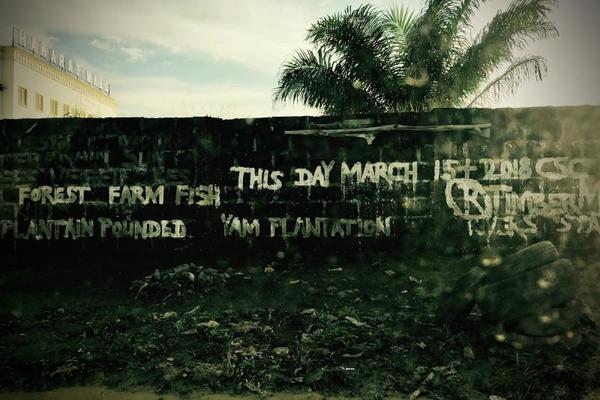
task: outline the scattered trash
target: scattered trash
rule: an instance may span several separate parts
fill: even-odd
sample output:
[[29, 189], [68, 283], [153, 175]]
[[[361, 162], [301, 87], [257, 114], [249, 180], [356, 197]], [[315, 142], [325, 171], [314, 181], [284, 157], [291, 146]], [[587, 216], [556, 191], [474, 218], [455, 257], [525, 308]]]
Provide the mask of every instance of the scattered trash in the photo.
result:
[[185, 313], [185, 315], [192, 315], [196, 313], [201, 309], [200, 305], [195, 306], [192, 310], [191, 310]]
[[178, 297], [187, 292], [192, 292], [207, 293], [218, 289], [224, 285], [229, 278], [229, 275], [214, 269], [189, 263], [190, 264], [183, 264], [174, 268], [160, 271], [156, 270], [151, 274], [142, 279], [133, 281], [131, 288], [137, 298], [149, 300], [160, 298], [166, 296], [163, 302], [167, 299], [173, 297]]
[[184, 275], [189, 281], [193, 283], [195, 280], [195, 275], [192, 273], [187, 271], [183, 273], [183, 277]]
[[231, 326], [234, 332], [239, 333], [247, 333], [254, 330], [258, 330], [259, 328], [259, 324], [258, 322], [250, 321], [243, 321], [236, 323], [232, 323]]
[[337, 295], [339, 298], [346, 298], [351, 296], [359, 292], [359, 290], [357, 289], [350, 289], [346, 290], [343, 290], [338, 292]]
[[463, 355], [466, 359], [470, 359], [471, 360], [475, 359], [474, 351], [473, 351], [472, 347], [468, 346], [465, 346], [463, 350]]
[[260, 395], [261, 396], [267, 396], [268, 394], [268, 392], [260, 388], [260, 384], [257, 385], [246, 380], [244, 383], [244, 385], [247, 389]]
[[277, 355], [281, 356], [288, 355], [290, 351], [288, 347], [275, 347], [273, 350], [273, 352]]
[[169, 311], [167, 312], [166, 312], [161, 315], [159, 315], [159, 319], [163, 320], [167, 320], [176, 319], [178, 315], [177, 312], [173, 311]]
[[417, 399], [421, 394], [421, 389], [418, 389], [416, 390], [410, 394], [408, 399], [411, 400]]
[[359, 358], [363, 356], [363, 352], [359, 352], [361, 353], [351, 354], [346, 353], [342, 354], [342, 357], [347, 358]]
[[369, 326], [365, 323], [361, 322], [354, 318], [350, 316], [346, 316], [345, 319], [353, 325], [357, 327], [362, 327]]
[[418, 388], [409, 395], [409, 400], [413, 400], [418, 398], [423, 392], [425, 390], [425, 386], [434, 379], [435, 375], [433, 371], [431, 371], [421, 383], [420, 383]]
[[217, 321], [211, 320], [208, 321], [199, 323], [197, 324], [199, 325], [197, 326], [211, 329], [219, 327], [220, 325]]

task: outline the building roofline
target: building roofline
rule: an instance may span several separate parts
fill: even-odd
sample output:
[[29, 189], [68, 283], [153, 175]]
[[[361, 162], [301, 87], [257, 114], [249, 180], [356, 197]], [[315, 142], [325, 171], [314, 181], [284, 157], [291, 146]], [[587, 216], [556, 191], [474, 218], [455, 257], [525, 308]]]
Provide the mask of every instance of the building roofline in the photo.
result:
[[116, 112], [117, 105], [115, 100], [110, 96], [101, 90], [82, 81], [71, 74], [66, 72], [24, 49], [17, 46], [3, 46], [1, 49], [7, 58], [31, 69], [66, 86], [98, 101], [106, 106], [111, 108]]

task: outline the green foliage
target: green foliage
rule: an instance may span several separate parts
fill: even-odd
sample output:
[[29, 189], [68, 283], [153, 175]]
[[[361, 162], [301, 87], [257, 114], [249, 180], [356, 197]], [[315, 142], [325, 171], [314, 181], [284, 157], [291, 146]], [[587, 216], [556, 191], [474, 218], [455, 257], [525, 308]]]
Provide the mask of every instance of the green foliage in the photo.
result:
[[328, 114], [345, 114], [379, 112], [422, 111], [437, 107], [470, 106], [486, 100], [495, 99], [507, 92], [514, 93], [523, 80], [533, 78], [541, 80], [547, 71], [546, 61], [540, 56], [514, 57], [515, 51], [525, 49], [532, 41], [556, 37], [559, 33], [547, 17], [557, 0], [515, 0], [503, 11], [499, 11], [477, 36], [470, 37], [470, 19], [484, 0], [427, 0], [419, 15], [397, 5], [383, 12], [370, 5], [363, 5], [355, 9], [348, 7], [342, 12], [321, 18], [308, 29], [307, 40], [313, 49], [298, 51], [283, 65], [274, 94], [275, 101], [291, 100], [324, 110]]

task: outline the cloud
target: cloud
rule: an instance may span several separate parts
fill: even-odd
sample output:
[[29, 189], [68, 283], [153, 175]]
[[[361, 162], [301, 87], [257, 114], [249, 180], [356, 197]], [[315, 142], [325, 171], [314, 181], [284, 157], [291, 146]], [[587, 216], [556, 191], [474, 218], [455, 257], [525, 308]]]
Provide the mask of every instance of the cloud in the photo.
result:
[[[303, 44], [305, 31], [309, 24], [325, 12], [321, 9], [329, 2], [322, 0], [310, 2], [283, 2], [272, 0], [255, 0], [251, 2], [238, 0], [206, 1], [201, 2], [189, 0], [173, 2], [145, 0], [82, 2], [78, 0], [65, 0], [58, 2], [49, 2], [45, 0], [22, 0], [17, 3], [0, 0], [1, 9], [9, 11], [0, 16], [0, 25], [4, 23], [43, 27], [49, 31], [64, 31], [102, 38], [114, 36], [127, 42], [146, 43], [174, 52], [195, 55], [208, 55], [219, 60], [232, 60], [259, 70], [277, 70], [286, 55]], [[94, 45], [105, 48], [108, 43], [105, 39], [97, 39]]]
[[98, 49], [103, 50], [110, 50], [111, 48], [111, 46], [109, 42], [98, 39], [93, 39], [90, 43], [92, 46]]
[[124, 54], [129, 62], [136, 62], [145, 60], [150, 56], [156, 53], [154, 50], [144, 49], [140, 47], [127, 46], [123, 45], [124, 40], [118, 37], [112, 36], [103, 39], [95, 38], [89, 43], [97, 49], [104, 51], [120, 52]]
[[127, 55], [129, 61], [130, 61], [134, 62], [141, 61], [147, 58], [151, 53], [150, 51], [146, 51], [140, 48], [136, 47], [121, 47], [120, 50], [121, 51]]
[[[304, 0], [291, 2], [276, 0], [220, 0], [216, 1], [196, 0], [163, 1], [159, 0], [114, 0], [92, 1], [70, 0], [51, 1], [43, 0], [0, 0], [0, 8], [7, 11], [0, 14], [0, 23], [42, 27], [49, 31], [59, 31], [90, 35], [104, 42], [111, 37], [126, 42], [146, 43], [173, 52], [194, 55], [208, 55], [218, 60], [230, 60], [264, 71], [276, 71], [284, 60], [294, 49], [304, 46], [305, 31], [315, 20], [324, 15], [342, 10], [349, 4], [361, 4], [361, 0]], [[391, 0], [376, 0], [375, 3], [386, 4]], [[413, 4], [421, 0], [411, 0]]]

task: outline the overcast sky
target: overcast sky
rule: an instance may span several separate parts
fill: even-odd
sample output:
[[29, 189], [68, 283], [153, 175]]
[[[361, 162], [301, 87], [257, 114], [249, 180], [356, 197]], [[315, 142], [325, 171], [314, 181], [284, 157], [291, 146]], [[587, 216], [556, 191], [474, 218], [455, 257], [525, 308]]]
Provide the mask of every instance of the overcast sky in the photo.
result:
[[[217, 116], [225, 118], [312, 114], [319, 112], [297, 105], [272, 104], [272, 93], [281, 64], [295, 49], [306, 47], [304, 40], [306, 28], [321, 16], [342, 10], [349, 5], [356, 6], [366, 2], [357, 0], [192, 0], [174, 1], [130, 0], [0, 0], [0, 43], [10, 44], [12, 25], [46, 37], [51, 45], [111, 82], [112, 94], [118, 104], [120, 116]], [[600, 23], [600, 0], [562, 0], [551, 17], [561, 33], [558, 39], [535, 43], [527, 52], [547, 57], [550, 72], [543, 82], [531, 82], [524, 84], [515, 96], [507, 96], [497, 103], [489, 103], [493, 107], [515, 107], [552, 105], [600, 104]], [[499, 9], [507, 7], [508, 0], [488, 0], [473, 20], [474, 29], [480, 29]], [[372, 0], [372, 4], [384, 8], [395, 2], [419, 10], [422, 0]]]

